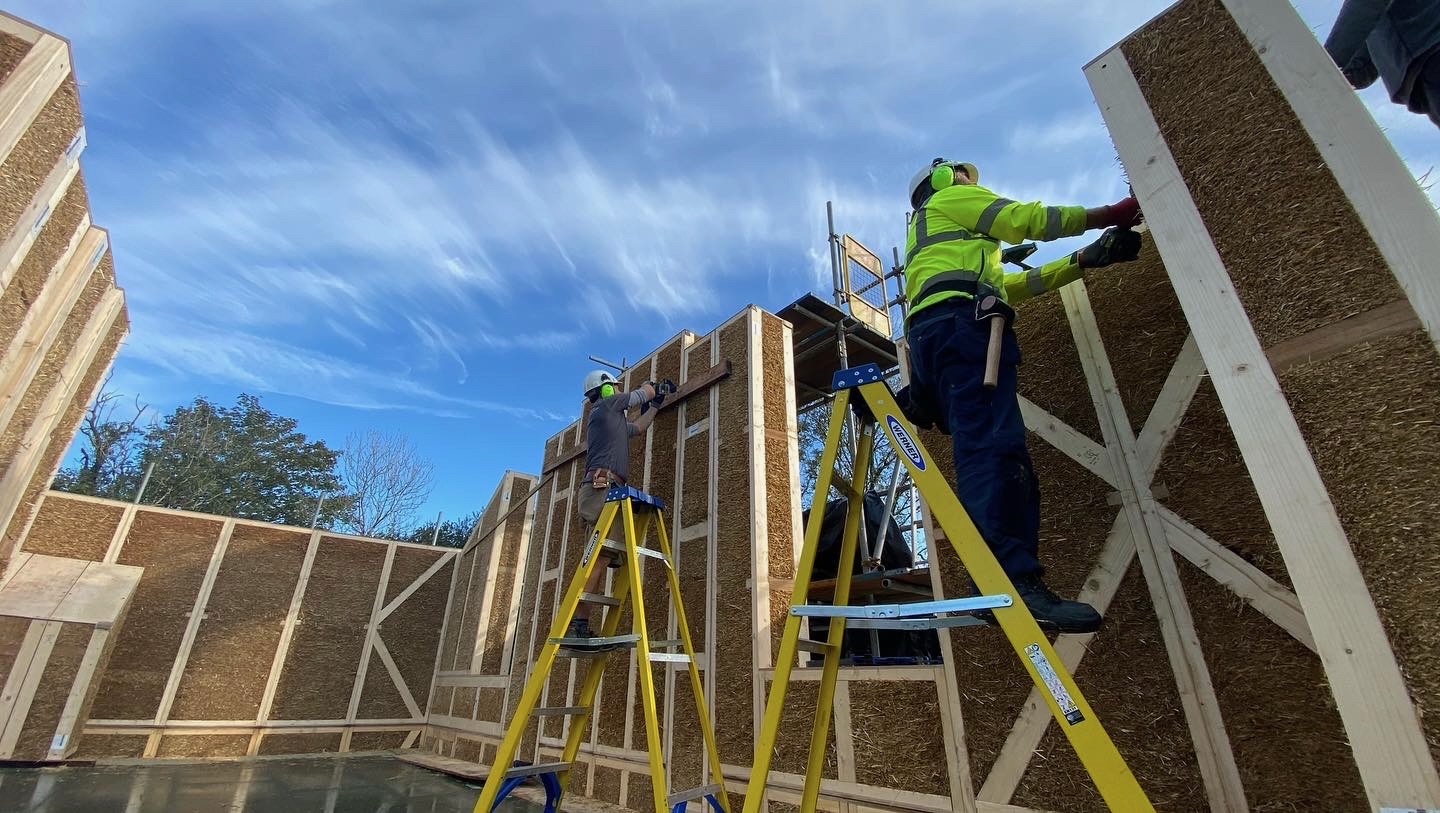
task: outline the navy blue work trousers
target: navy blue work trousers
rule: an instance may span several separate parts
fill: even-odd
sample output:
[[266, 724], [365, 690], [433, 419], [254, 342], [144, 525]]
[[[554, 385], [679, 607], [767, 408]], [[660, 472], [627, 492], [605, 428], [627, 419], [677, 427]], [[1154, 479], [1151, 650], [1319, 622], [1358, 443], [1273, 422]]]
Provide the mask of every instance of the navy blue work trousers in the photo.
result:
[[912, 383], [930, 394], [939, 419], [953, 438], [957, 496], [1009, 577], [1043, 573], [1038, 557], [1040, 495], [1026, 443], [1026, 431], [1018, 405], [1016, 375], [1020, 354], [1014, 332], [1006, 326], [998, 382], [994, 390], [982, 386], [990, 324], [976, 320], [973, 300], [957, 298], [923, 308], [907, 333], [912, 367]]

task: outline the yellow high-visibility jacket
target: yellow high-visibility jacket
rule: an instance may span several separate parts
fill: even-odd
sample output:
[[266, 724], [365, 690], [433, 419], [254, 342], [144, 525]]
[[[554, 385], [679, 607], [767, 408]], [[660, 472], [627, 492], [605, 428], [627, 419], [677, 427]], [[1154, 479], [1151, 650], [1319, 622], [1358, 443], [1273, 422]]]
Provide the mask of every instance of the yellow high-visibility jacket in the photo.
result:
[[1080, 206], [1047, 206], [1039, 202], [1022, 203], [1003, 198], [983, 186], [962, 183], [936, 192], [909, 219], [906, 243], [905, 288], [911, 316], [925, 307], [956, 297], [970, 298], [977, 285], [1012, 304], [1079, 279], [1083, 273], [1074, 253], [1027, 271], [1005, 271], [1000, 261], [1000, 242], [1017, 243], [1027, 240], [1052, 240], [1085, 232], [1085, 209]]

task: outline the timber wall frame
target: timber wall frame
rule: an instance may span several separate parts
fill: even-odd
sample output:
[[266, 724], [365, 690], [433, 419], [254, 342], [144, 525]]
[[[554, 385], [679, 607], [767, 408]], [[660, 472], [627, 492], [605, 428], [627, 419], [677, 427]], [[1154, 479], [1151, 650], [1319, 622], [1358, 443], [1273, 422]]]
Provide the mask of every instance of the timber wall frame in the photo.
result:
[[129, 326], [122, 292], [116, 288], [108, 234], [91, 224], [80, 162], [86, 139], [67, 41], [9, 15], [0, 14], [0, 41], [7, 56], [0, 74], [0, 213], [0, 461], [0, 569], [9, 560], [80, 421], [84, 407], [100, 385]]
[[[448, 601], [458, 551], [53, 492], [48, 492], [25, 539], [25, 551], [142, 566], [145, 570], [127, 622], [115, 637], [115, 656], [101, 680], [92, 717], [85, 722], [79, 757], [233, 756], [409, 747], [421, 736], [440, 638], [437, 621]], [[246, 718], [196, 718], [195, 709], [243, 707], [254, 709]], [[297, 711], [323, 707], [334, 709], [328, 717], [300, 716]], [[121, 718], [113, 714], [118, 708], [146, 711]]]
[[[1267, 355], [1202, 216], [1121, 46], [1087, 65], [1086, 73], [1147, 218], [1204, 363], [1224, 408], [1295, 586], [1295, 596], [1267, 591], [1262, 600], [1284, 613], [1274, 620], [1309, 626], [1307, 642], [1321, 657], [1370, 805], [1375, 808], [1440, 808], [1440, 782], [1410, 694], [1346, 532]], [[1440, 253], [1440, 223], [1431, 204], [1313, 36], [1286, 2], [1222, 2], [1318, 151], [1380, 253], [1435, 348], [1440, 348], [1440, 276], [1434, 269]], [[1176, 530], [1171, 544], [1179, 552], [1210, 543], [1161, 514], [1158, 525]], [[1224, 793], [1227, 776], [1206, 776], [1213, 807]], [[1334, 334], [1344, 325], [1319, 328]], [[1254, 578], [1240, 584], [1254, 591]]]

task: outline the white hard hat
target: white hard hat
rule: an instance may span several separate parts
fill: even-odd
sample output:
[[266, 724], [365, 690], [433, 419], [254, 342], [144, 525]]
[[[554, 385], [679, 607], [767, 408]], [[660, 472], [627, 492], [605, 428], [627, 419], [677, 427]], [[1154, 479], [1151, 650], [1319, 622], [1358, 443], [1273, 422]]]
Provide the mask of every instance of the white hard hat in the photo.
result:
[[918, 208], [920, 204], [917, 200], [918, 194], [926, 183], [942, 167], [950, 169], [950, 173], [941, 173], [944, 177], [940, 183], [932, 183], [931, 193], [936, 192], [953, 184], [953, 173], [955, 169], [962, 169], [967, 173], [970, 183], [978, 183], [979, 179], [978, 169], [972, 163], [957, 161], [949, 161], [943, 158], [937, 158], [919, 171], [912, 178], [909, 187], [909, 194], [912, 207]]
[[597, 390], [606, 383], [613, 384], [618, 383], [617, 379], [610, 372], [603, 370], [594, 370], [586, 374], [583, 387], [583, 394], [588, 396], [593, 391]]

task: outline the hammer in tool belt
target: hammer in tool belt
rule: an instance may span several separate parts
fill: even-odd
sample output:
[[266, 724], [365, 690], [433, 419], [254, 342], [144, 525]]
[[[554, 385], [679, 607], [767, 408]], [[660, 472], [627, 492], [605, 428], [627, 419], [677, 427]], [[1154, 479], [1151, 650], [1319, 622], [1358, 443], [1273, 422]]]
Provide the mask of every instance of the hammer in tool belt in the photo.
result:
[[[990, 320], [990, 328], [983, 384], [986, 389], [994, 389], [998, 382], [999, 365], [1003, 342], [1004, 331], [1007, 323], [1014, 323], [1014, 310], [997, 295], [986, 293], [982, 290], [976, 300], [976, 321]], [[1037, 246], [1033, 243], [1024, 243], [1005, 249], [1001, 255], [1002, 262], [1016, 264], [1027, 271], [1032, 268], [1023, 261], [1036, 251]]]

